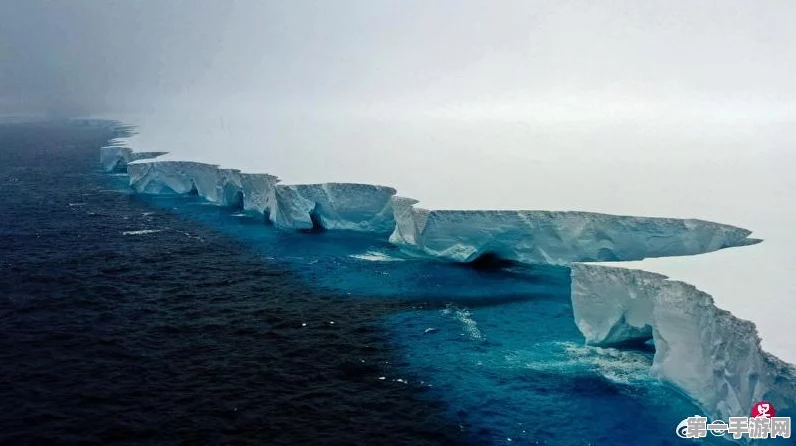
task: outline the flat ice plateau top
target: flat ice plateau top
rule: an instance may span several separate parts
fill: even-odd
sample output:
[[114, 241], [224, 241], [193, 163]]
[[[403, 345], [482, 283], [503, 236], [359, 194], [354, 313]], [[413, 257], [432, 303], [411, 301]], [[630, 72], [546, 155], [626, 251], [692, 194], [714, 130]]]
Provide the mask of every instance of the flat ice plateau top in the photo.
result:
[[428, 210], [414, 207], [414, 200], [398, 198], [394, 200], [396, 225], [389, 241], [410, 251], [458, 262], [471, 262], [485, 255], [523, 263], [565, 265], [575, 262], [640, 260], [649, 257], [683, 256], [709, 252], [724, 248], [752, 244], [760, 241], [748, 238], [752, 232], [741, 228], [701, 220], [621, 216], [587, 212], [551, 211], [482, 211]]
[[[670, 279], [665, 275], [627, 267], [667, 257], [688, 256], [759, 243], [747, 229], [703, 220], [623, 216], [585, 212], [551, 211], [481, 211], [429, 210], [417, 207], [414, 199], [396, 196], [395, 188], [357, 183], [281, 184], [276, 176], [263, 173], [245, 173], [211, 164], [155, 159], [164, 152], [133, 152], [122, 138], [101, 149], [101, 162], [106, 171], [128, 171], [130, 186], [139, 193], [197, 194], [214, 204], [239, 208], [261, 216], [280, 228], [302, 230], [316, 229], [365, 231], [378, 234], [410, 254], [467, 263], [490, 257], [529, 264], [550, 264], [570, 267], [572, 280], [572, 302], [575, 322], [589, 344], [618, 347], [653, 340], [656, 350], [651, 373], [687, 392], [713, 420], [745, 415], [755, 401], [771, 401], [780, 412], [796, 409], [796, 371], [793, 366], [764, 351], [755, 325], [717, 307], [710, 295], [686, 283]], [[590, 262], [633, 262], [602, 264]]]

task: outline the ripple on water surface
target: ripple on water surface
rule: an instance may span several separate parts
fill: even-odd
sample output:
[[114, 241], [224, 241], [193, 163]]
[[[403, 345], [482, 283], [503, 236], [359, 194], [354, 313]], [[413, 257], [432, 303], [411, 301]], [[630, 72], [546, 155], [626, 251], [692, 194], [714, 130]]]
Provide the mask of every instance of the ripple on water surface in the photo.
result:
[[310, 286], [305, 277], [223, 232], [181, 214], [155, 207], [124, 192], [124, 177], [109, 177], [96, 171], [98, 148], [109, 135], [102, 130], [51, 125], [0, 126], [0, 246], [0, 414], [0, 444], [35, 444], [455, 444], [468, 442], [454, 425], [447, 423], [437, 404], [419, 397], [420, 388], [377, 379], [389, 371], [395, 355], [377, 321], [392, 308], [384, 299], [357, 300]]

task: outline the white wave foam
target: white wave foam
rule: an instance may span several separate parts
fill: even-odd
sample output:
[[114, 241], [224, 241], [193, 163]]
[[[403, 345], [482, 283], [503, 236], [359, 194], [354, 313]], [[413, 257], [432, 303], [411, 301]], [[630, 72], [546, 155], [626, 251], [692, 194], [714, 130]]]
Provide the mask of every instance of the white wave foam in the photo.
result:
[[455, 318], [462, 323], [465, 333], [473, 340], [479, 341], [484, 340], [484, 336], [478, 327], [476, 322], [471, 316], [473, 315], [466, 309], [457, 309], [455, 312]]
[[648, 386], [659, 381], [650, 374], [651, 357], [643, 352], [637, 351], [625, 351], [612, 348], [604, 348], [588, 346], [570, 342], [553, 342], [538, 345], [534, 350], [523, 350], [506, 352], [503, 357], [510, 368], [525, 368], [537, 371], [552, 373], [576, 375], [591, 372], [596, 373], [607, 380], [619, 384]]
[[610, 381], [622, 384], [631, 384], [645, 382], [653, 380], [649, 372], [651, 361], [651, 356], [639, 351], [623, 350], [582, 345], [570, 342], [559, 343], [568, 358], [567, 363], [584, 366], [593, 370]]
[[160, 229], [147, 229], [145, 230], [125, 231], [122, 232], [122, 235], [141, 235], [155, 233], [163, 231]]
[[376, 251], [368, 251], [363, 254], [355, 254], [348, 256], [354, 258], [361, 260], [379, 262], [383, 262], [402, 261], [403, 259], [391, 257], [384, 253]]

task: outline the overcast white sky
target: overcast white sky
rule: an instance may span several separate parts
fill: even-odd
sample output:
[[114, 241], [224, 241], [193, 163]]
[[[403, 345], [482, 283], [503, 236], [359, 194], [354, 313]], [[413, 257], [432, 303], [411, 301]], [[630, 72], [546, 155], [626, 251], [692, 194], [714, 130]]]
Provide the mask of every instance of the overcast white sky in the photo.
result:
[[4, 0], [0, 5], [1, 110], [6, 113], [48, 111], [64, 113], [142, 112], [168, 102], [204, 107], [213, 102], [221, 113], [235, 110], [332, 108], [336, 113], [344, 106], [369, 114], [426, 111], [519, 116], [532, 113], [564, 118], [613, 114], [655, 113], [659, 105], [665, 109], [688, 108], [710, 114], [791, 115], [796, 94], [791, 75], [796, 69], [796, 27], [792, 26], [796, 5], [791, 1], [628, 1], [316, 0], [266, 1], [152, 0]]

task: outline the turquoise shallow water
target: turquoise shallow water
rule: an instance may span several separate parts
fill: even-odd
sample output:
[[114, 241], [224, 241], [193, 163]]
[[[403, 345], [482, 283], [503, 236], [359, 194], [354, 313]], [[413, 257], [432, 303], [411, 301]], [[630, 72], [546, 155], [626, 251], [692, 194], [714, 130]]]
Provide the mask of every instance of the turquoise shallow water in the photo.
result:
[[378, 380], [423, 388], [423, 398], [443, 405], [446, 418], [475, 443], [575, 445], [598, 444], [680, 444], [673, 430], [681, 420], [700, 411], [687, 398], [648, 375], [653, 350], [625, 351], [587, 347], [575, 326], [569, 299], [569, 277], [566, 268], [536, 267], [483, 270], [431, 260], [408, 257], [385, 242], [368, 235], [342, 232], [298, 233], [280, 231], [264, 224], [257, 218], [207, 205], [195, 197], [137, 196], [151, 206], [164, 208], [242, 240], [261, 254], [300, 274], [310, 285], [353, 299], [387, 299], [399, 304], [394, 311], [383, 317], [380, 324], [396, 351], [396, 360], [379, 372]]
[[496, 306], [469, 308], [454, 304], [442, 310], [408, 312], [391, 316], [389, 323], [409, 370], [422, 377], [431, 394], [449, 403], [449, 414], [463, 429], [494, 444], [540, 444], [563, 445], [601, 444], [675, 444], [674, 428], [687, 414], [699, 412], [689, 401], [650, 377], [648, 371], [653, 354], [648, 351], [624, 351], [586, 347], [572, 325], [570, 306], [560, 300], [539, 298]]

